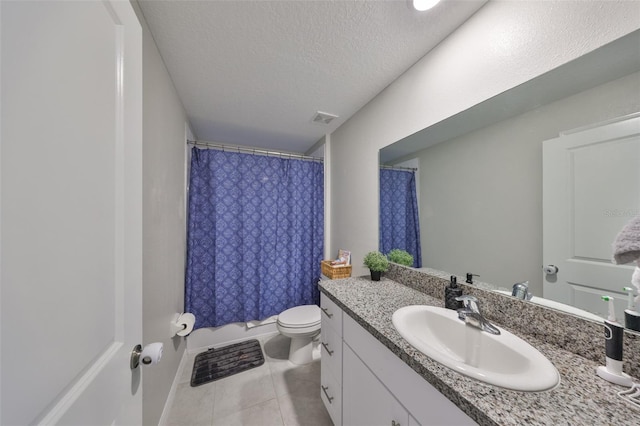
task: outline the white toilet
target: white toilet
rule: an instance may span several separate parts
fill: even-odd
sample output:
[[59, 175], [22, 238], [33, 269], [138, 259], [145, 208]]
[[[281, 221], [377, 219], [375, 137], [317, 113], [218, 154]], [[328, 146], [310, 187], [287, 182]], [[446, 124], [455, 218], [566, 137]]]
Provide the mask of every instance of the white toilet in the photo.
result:
[[303, 305], [287, 309], [278, 316], [277, 325], [279, 332], [283, 335], [291, 338], [291, 342], [289, 355], [289, 359], [292, 363], [302, 365], [313, 361], [313, 349], [314, 345], [313, 338], [320, 333], [321, 321], [321, 313], [320, 308], [316, 305]]

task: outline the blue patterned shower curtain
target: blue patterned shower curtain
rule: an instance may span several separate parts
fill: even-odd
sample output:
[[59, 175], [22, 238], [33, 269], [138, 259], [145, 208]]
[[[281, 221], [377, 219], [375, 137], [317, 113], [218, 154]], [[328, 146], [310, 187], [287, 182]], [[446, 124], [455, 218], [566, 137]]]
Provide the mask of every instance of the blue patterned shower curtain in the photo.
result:
[[264, 319], [294, 306], [319, 303], [318, 283], [323, 252], [324, 226], [324, 189], [323, 164], [318, 162], [193, 148], [190, 176], [185, 304], [186, 311], [196, 315], [196, 328], [218, 326], [230, 323]]
[[393, 249], [402, 249], [413, 255], [414, 261], [413, 267], [421, 268], [421, 250], [418, 206], [416, 192], [415, 172], [411, 171], [384, 169], [380, 169], [380, 218], [379, 241], [379, 250], [386, 254]]

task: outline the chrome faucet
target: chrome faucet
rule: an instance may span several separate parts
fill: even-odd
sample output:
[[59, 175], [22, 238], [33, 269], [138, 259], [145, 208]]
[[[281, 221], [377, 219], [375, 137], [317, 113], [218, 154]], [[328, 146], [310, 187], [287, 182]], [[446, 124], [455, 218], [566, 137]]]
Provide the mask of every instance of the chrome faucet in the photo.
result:
[[464, 295], [462, 296], [456, 297], [456, 300], [462, 302], [464, 307], [458, 310], [458, 317], [468, 325], [498, 336], [501, 334], [500, 330], [488, 321], [482, 314], [476, 297], [468, 295]]
[[526, 282], [518, 283], [514, 284], [512, 290], [512, 296], [522, 300], [530, 300], [533, 296], [533, 294], [529, 292], [529, 290], [528, 286], [529, 282], [525, 281]]

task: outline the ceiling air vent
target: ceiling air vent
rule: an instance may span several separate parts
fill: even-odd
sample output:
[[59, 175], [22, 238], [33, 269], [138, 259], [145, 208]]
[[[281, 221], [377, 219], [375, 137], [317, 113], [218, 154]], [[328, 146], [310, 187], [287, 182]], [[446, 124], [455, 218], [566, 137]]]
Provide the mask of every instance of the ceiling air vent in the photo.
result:
[[318, 110], [312, 119], [312, 122], [326, 125], [339, 116], [328, 113], [319, 111]]

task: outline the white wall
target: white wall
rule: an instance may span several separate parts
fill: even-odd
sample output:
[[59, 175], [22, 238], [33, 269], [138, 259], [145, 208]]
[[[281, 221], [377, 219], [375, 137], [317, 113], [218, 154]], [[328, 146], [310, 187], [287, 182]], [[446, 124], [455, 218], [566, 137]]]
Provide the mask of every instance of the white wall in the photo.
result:
[[480, 280], [510, 289], [514, 283], [529, 280], [532, 291], [537, 295], [542, 295], [542, 142], [556, 137], [562, 132], [640, 111], [640, 73], [636, 73], [555, 102], [518, 116], [425, 149], [418, 154], [421, 172], [421, 238], [424, 266], [464, 276], [467, 271], [480, 274]]
[[143, 370], [143, 421], [145, 425], [157, 425], [160, 418], [186, 346], [184, 338], [172, 337], [170, 333], [170, 323], [184, 308], [184, 276], [186, 231], [185, 218], [185, 130], [186, 114], [137, 3], [132, 2], [143, 27], [143, 336], [144, 344], [163, 341], [164, 347], [161, 363]]
[[359, 111], [331, 135], [330, 165], [331, 219], [330, 253], [342, 248], [349, 249], [353, 252], [354, 275], [366, 274], [362, 259], [365, 253], [378, 248], [378, 153], [379, 149], [580, 56], [639, 28], [640, 2], [626, 1], [490, 1], [455, 32]]

